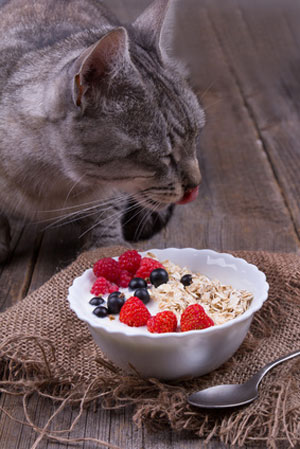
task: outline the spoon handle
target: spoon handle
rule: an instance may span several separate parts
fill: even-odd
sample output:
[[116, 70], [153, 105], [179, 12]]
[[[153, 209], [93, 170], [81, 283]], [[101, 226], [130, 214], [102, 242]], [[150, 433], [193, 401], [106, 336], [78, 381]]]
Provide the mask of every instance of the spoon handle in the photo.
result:
[[300, 355], [300, 350], [296, 350], [296, 351], [281, 357], [272, 362], [271, 362], [264, 367], [259, 371], [250, 379], [251, 383], [254, 382], [256, 383], [256, 387], [258, 387], [262, 379], [266, 374], [270, 370], [277, 365], [283, 362], [284, 361], [288, 360]]

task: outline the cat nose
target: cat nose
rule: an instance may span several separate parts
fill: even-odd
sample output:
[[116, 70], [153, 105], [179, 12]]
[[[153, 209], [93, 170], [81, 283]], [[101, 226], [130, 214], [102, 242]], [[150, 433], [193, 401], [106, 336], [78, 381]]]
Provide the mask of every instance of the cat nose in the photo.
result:
[[198, 162], [192, 161], [194, 162], [185, 167], [185, 173], [184, 171], [182, 186], [184, 193], [181, 199], [176, 204], [186, 204], [196, 199], [198, 195], [199, 189], [199, 185], [201, 182], [201, 175], [199, 167]]
[[187, 184], [184, 184], [184, 192], [186, 193], [195, 189], [196, 188], [198, 188], [202, 180], [201, 174], [200, 177], [199, 176], [196, 182], [192, 182], [191, 184], [191, 182]]
[[183, 181], [182, 186], [185, 193], [193, 190], [199, 186], [202, 180], [202, 177], [200, 172], [199, 167], [198, 167], [191, 170]]
[[197, 159], [194, 159], [194, 158], [189, 160], [185, 161], [182, 172], [181, 171], [182, 177], [182, 187], [185, 193], [189, 192], [198, 187], [201, 182], [202, 179], [199, 166]]

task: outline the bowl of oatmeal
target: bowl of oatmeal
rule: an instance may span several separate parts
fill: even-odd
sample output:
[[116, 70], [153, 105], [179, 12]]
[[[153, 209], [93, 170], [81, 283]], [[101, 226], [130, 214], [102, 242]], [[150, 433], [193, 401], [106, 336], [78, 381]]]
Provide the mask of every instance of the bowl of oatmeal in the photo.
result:
[[167, 248], [169, 249], [154, 249], [139, 253], [142, 261], [147, 258], [155, 261], [167, 278], [153, 284], [143, 270], [137, 271], [137, 276], [131, 273], [131, 280], [144, 275], [148, 294], [147, 298], [136, 299], [137, 286], [145, 290], [143, 285], [126, 286], [126, 270], [121, 272], [125, 280], [122, 288], [113, 282], [108, 283], [110, 290], [100, 294], [95, 285], [100, 285], [100, 292], [103, 287], [103, 278], [99, 281], [98, 272], [90, 268], [76, 278], [69, 290], [68, 300], [71, 308], [82, 321], [86, 322], [95, 341], [110, 360], [123, 369], [130, 372], [137, 371], [143, 376], [169, 380], [203, 375], [209, 373], [223, 364], [235, 353], [245, 338], [254, 315], [262, 306], [268, 295], [268, 286], [265, 275], [257, 267], [229, 254], [207, 250]]

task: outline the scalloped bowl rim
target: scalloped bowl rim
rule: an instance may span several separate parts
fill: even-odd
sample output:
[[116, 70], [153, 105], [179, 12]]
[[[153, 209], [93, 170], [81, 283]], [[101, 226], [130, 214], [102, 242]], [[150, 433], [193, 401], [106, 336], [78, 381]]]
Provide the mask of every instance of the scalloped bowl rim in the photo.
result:
[[111, 328], [106, 327], [99, 322], [99, 324], [91, 323], [86, 315], [77, 309], [73, 293], [76, 286], [87, 273], [92, 271], [92, 268], [86, 270], [79, 276], [74, 279], [73, 284], [69, 287], [67, 299], [69, 300], [70, 307], [75, 313], [79, 319], [87, 323], [91, 327], [95, 329], [100, 329], [109, 334], [131, 337], [141, 337], [149, 339], [163, 339], [172, 337], [180, 339], [193, 334], [204, 334], [215, 333], [219, 330], [231, 327], [236, 323], [245, 321], [262, 307], [263, 303], [268, 299], [269, 284], [266, 280], [266, 276], [256, 265], [249, 263], [245, 260], [228, 253], [220, 252], [208, 249], [182, 248], [172, 248], [156, 249], [150, 249], [146, 251], [138, 251], [143, 256], [150, 252], [159, 252], [168, 250], [177, 251], [195, 251], [208, 254], [209, 255], [226, 257], [237, 262], [243, 266], [246, 266], [260, 277], [261, 283], [263, 287], [261, 293], [256, 297], [257, 305], [251, 304], [249, 308], [241, 315], [223, 324], [199, 330], [193, 330], [185, 332], [171, 332], [160, 334], [145, 334], [145, 332], [137, 332], [133, 334]]

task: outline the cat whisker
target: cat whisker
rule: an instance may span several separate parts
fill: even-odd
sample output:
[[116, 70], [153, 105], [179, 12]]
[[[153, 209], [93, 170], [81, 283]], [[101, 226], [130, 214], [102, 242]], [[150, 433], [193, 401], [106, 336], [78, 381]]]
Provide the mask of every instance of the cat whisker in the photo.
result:
[[[146, 206], [146, 204], [144, 204], [141, 202], [142, 203], [137, 203], [126, 210], [127, 213], [134, 210], [134, 209], [138, 209], [136, 213], [135, 214], [130, 216], [123, 224], [124, 226], [130, 222], [128, 221], [130, 221], [136, 217], [140, 212], [140, 208], [142, 205]], [[150, 212], [151, 212], [150, 208], [149, 211]]]
[[[38, 222], [38, 224], [41, 224], [49, 221], [51, 222], [49, 225], [44, 228], [44, 230], [59, 227], [60, 225], [64, 225], [78, 220], [82, 218], [86, 212], [99, 209], [100, 205], [97, 204], [97, 205], [78, 211], [68, 214], [62, 216], [57, 219], [52, 218], [48, 219]], [[54, 220], [56, 220], [52, 222], [51, 221]]]
[[145, 193], [144, 192], [140, 192], [142, 197], [144, 198], [148, 205], [152, 208], [157, 206], [157, 202], [159, 205], [157, 208], [158, 211], [161, 206], [166, 205], [166, 201], [167, 199], [167, 203], [171, 203], [177, 201], [179, 197], [174, 198], [174, 196], [171, 192], [169, 195], [165, 194], [160, 195], [160, 192], [155, 192], [149, 199], [148, 196], [149, 192]]
[[150, 216], [152, 212], [151, 210], [146, 210], [146, 213], [140, 222], [135, 232], [135, 236], [137, 239], [139, 235], [141, 235]]
[[[95, 205], [82, 210], [73, 212], [74, 213], [67, 214], [59, 218], [45, 228], [46, 229], [52, 228], [56, 228], [60, 226], [72, 223], [80, 219], [84, 219], [93, 215], [99, 214], [104, 215], [102, 214], [110, 209], [114, 209], [118, 204], [122, 204], [127, 195], [123, 194], [119, 196], [110, 199], [105, 202], [99, 202]], [[118, 215], [122, 215], [123, 211], [117, 213]], [[104, 205], [110, 205], [104, 209], [103, 207]], [[86, 213], [90, 211], [90, 213]], [[44, 221], [50, 221], [49, 220]]]
[[65, 198], [64, 205], [65, 205], [70, 197], [71, 194], [74, 189], [81, 181], [85, 176], [85, 174], [83, 174], [79, 179], [74, 182], [67, 195], [66, 196], [66, 200]]
[[65, 219], [55, 223], [52, 223], [43, 229], [44, 230], [52, 229], [56, 229], [63, 226], [74, 223], [80, 220], [90, 217], [99, 213], [99, 210], [98, 209], [89, 213], [81, 214], [68, 219]]
[[97, 203], [98, 204], [105, 204], [113, 199], [117, 200], [122, 199], [128, 195], [126, 194], [121, 194], [121, 195], [100, 201], [97, 199], [84, 203], [80, 203], [76, 205], [64, 207], [63, 208], [53, 209], [40, 211], [40, 213], [44, 213], [59, 212], [67, 210], [76, 209], [83, 206]]
[[200, 94], [200, 90], [196, 92], [196, 94], [199, 99], [200, 102], [205, 96], [212, 88], [216, 83], [216, 78], [215, 80], [211, 82], [207, 88], [202, 92]]
[[[107, 217], [102, 218], [95, 223], [81, 234], [80, 234], [79, 238], [83, 237], [94, 229], [100, 225], [100, 223], [104, 223], [108, 221], [108, 220], [112, 220], [107, 225], [112, 226], [116, 221], [120, 219], [124, 212], [123, 210], [119, 212], [117, 212]], [[146, 206], [146, 202], [145, 204], [141, 201], [139, 201], [139, 203], [133, 205], [128, 208], [127, 211], [128, 212], [132, 211], [136, 209], [140, 206]], [[130, 219], [134, 218], [138, 213], [139, 211], [134, 215]], [[101, 214], [101, 209], [100, 212]]]
[[157, 211], [160, 208], [158, 207], [152, 211], [150, 210], [148, 210], [143, 219], [140, 223], [137, 229], [135, 234], [137, 238], [140, 234], [141, 236], [143, 232], [147, 222], [152, 213]]
[[203, 107], [204, 112], [206, 112], [211, 108], [216, 105], [222, 102], [223, 100], [224, 99], [220, 99], [216, 101], [211, 104], [210, 103], [207, 107]]
[[44, 213], [59, 212], [67, 210], [75, 209], [79, 207], [91, 204], [94, 204], [100, 201], [97, 199], [95, 200], [84, 203], [79, 203], [81, 204], [66, 207], [55, 209], [46, 210], [40, 211], [40, 213]]
[[[113, 218], [115, 219], [111, 221], [110, 224], [111, 225], [118, 219], [123, 215], [123, 210], [121, 211], [119, 211], [107, 217], [102, 218], [95, 223], [89, 228], [82, 233], [79, 237], [80, 238], [81, 238], [89, 232], [91, 231], [98, 226], [101, 222], [104, 223], [108, 220], [110, 220]], [[134, 210], [137, 206], [138, 205], [134, 205], [127, 209], [129, 211]], [[105, 212], [100, 209], [98, 212], [101, 214], [101, 212]]]
[[[138, 216], [140, 212], [140, 207], [143, 207], [146, 212], [145, 216], [141, 220], [135, 233], [135, 235], [138, 235], [139, 229], [142, 225], [141, 234], [151, 214], [157, 210], [158, 210], [159, 206], [159, 205], [153, 208], [152, 204], [152, 209], [148, 209], [149, 205], [146, 201], [142, 201], [139, 199], [137, 204], [134, 205], [127, 209], [127, 212], [132, 211], [137, 208], [137, 212], [130, 216], [130, 218], [122, 225], [124, 226], [131, 220]], [[113, 224], [115, 221], [114, 219]]]
[[[111, 219], [111, 217], [105, 217], [107, 218], [102, 218], [95, 223], [86, 230], [80, 234], [79, 239], [83, 238], [84, 236], [100, 225], [100, 223], [104, 223], [108, 218]], [[115, 222], [113, 221], [109, 224], [111, 225]], [[118, 216], [119, 217], [120, 217], [119, 213]], [[116, 213], [115, 215], [117, 215]]]
[[[124, 199], [124, 197], [114, 200], [110, 200], [105, 203], [98, 202], [96, 205], [68, 214], [62, 216], [57, 219], [52, 218], [42, 221], [38, 222], [39, 224], [45, 222], [50, 221], [54, 219], [55, 221], [51, 223], [43, 229], [46, 230], [52, 228], [56, 228], [62, 225], [65, 225], [98, 213], [100, 212], [102, 207], [113, 202], [114, 204], [102, 210], [105, 211], [111, 209], [109, 208], [114, 208], [117, 202], [121, 203]], [[90, 211], [94, 211], [88, 214], [86, 213]]]
[[[147, 206], [146, 202], [140, 202], [138, 203], [133, 205], [127, 208], [126, 211], [127, 213], [130, 212], [134, 211], [135, 209], [140, 209], [138, 208], [142, 206], [143, 207], [147, 207]], [[111, 215], [108, 217], [104, 218], [103, 222], [104, 221], [105, 221], [115, 217], [118, 213]], [[123, 215], [124, 211], [122, 210], [117, 218], [119, 218]], [[139, 212], [139, 210], [138, 211], [138, 212], [132, 216], [131, 215], [131, 219], [135, 217]], [[114, 223], [115, 221], [115, 220], [111, 222]]]

